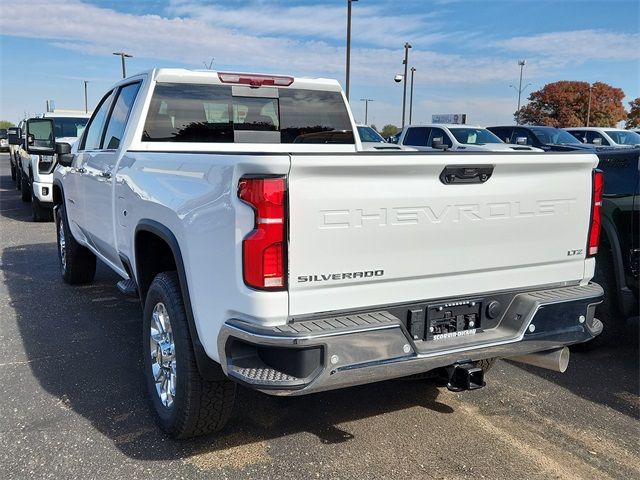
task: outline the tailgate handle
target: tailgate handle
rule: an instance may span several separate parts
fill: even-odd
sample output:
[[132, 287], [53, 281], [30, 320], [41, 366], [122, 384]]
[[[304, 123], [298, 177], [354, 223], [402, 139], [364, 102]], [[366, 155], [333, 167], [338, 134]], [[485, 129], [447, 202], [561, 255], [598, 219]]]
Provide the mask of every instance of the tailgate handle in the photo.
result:
[[440, 175], [440, 179], [443, 184], [461, 184], [484, 183], [492, 176], [494, 166], [490, 165], [475, 165], [471, 166], [459, 165], [449, 165], [451, 166], [446, 166]]

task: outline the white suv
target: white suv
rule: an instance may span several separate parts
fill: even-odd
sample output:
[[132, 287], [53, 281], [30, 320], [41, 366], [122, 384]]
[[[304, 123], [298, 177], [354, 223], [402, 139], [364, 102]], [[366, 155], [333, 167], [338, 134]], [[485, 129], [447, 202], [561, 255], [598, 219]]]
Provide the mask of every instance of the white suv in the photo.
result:
[[592, 144], [600, 146], [609, 146], [623, 148], [631, 148], [640, 144], [640, 134], [633, 131], [613, 128], [587, 127], [579, 127], [577, 128], [566, 128], [566, 130], [583, 143], [588, 144]]
[[407, 126], [402, 130], [398, 138], [398, 144], [405, 146], [410, 146], [422, 151], [439, 150], [509, 152], [518, 151], [531, 151], [542, 152], [542, 150], [528, 146], [506, 144], [490, 131], [484, 128], [476, 126], [452, 124], [431, 124], [433, 125]]

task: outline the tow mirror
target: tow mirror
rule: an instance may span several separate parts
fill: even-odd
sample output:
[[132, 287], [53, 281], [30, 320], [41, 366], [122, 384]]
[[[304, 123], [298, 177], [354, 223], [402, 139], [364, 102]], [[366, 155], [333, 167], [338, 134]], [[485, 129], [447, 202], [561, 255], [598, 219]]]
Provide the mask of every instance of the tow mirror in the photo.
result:
[[8, 139], [8, 143], [11, 145], [22, 145], [21, 132], [19, 127], [10, 127], [7, 131]]
[[593, 144], [597, 146], [601, 146], [602, 144], [602, 138], [594, 138], [592, 141]]
[[25, 147], [27, 152], [31, 154], [42, 155], [53, 155], [55, 152], [55, 145], [54, 126], [53, 119], [47, 118], [31, 118], [26, 123], [26, 142]]
[[68, 143], [64, 143], [56, 143], [55, 148], [55, 153], [57, 154], [57, 158], [58, 164], [64, 167], [68, 167], [72, 166], [72, 161], [73, 163], [74, 156], [71, 152], [71, 145]]
[[444, 144], [443, 139], [443, 137], [434, 137], [432, 141], [432, 148], [440, 149], [443, 150], [447, 150], [448, 146]]
[[527, 145], [527, 137], [517, 137], [516, 142], [517, 145]]

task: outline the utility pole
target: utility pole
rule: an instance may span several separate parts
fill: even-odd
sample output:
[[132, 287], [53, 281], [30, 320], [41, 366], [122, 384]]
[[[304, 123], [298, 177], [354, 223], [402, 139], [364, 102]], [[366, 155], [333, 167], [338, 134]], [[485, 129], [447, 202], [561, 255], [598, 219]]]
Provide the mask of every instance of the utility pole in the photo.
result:
[[516, 124], [520, 125], [520, 115], [521, 99], [521, 95], [527, 87], [531, 86], [531, 83], [529, 83], [522, 88], [523, 69], [526, 64], [526, 60], [518, 60], [518, 65], [520, 66], [520, 70], [519, 85], [517, 89], [514, 85], [509, 85], [510, 87], [515, 89], [518, 93], [518, 99], [516, 117]]
[[591, 102], [592, 98], [592, 89], [591, 84], [589, 84], [589, 88], [588, 105], [587, 118], [586, 123], [586, 127], [589, 127], [590, 119]]
[[413, 96], [414, 76], [416, 69], [415, 67], [411, 67], [411, 74], [410, 93], [410, 97], [409, 118], [409, 125], [413, 124], [412, 123], [412, 110]]
[[358, 0], [347, 0], [347, 26], [346, 49], [346, 74], [345, 89], [345, 93], [347, 100], [349, 100], [350, 84], [350, 60], [351, 38], [351, 26], [352, 6], [352, 2]]
[[114, 52], [113, 55], [116, 55], [121, 57], [122, 72], [122, 78], [126, 78], [125, 58], [132, 58], [133, 56], [129, 54], [122, 52]]
[[85, 109], [85, 113], [88, 113], [88, 100], [87, 89], [88, 81], [85, 80], [84, 83], [84, 97]]
[[406, 126], [405, 125], [406, 100], [407, 80], [408, 61], [409, 49], [413, 47], [408, 42], [407, 41], [404, 46], [405, 53], [403, 62], [404, 64], [403, 88], [403, 98], [402, 121], [402, 127]]
[[364, 121], [365, 125], [368, 125], [368, 103], [373, 101], [373, 99], [365, 98], [360, 99], [360, 101], [365, 101], [365, 119]]

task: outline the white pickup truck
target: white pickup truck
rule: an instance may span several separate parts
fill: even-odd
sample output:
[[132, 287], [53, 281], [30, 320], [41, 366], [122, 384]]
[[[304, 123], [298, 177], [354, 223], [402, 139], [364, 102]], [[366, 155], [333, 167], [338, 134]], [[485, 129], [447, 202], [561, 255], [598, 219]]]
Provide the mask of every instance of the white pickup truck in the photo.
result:
[[159, 425], [174, 437], [189, 437], [222, 428], [231, 413], [236, 383], [273, 395], [298, 395], [429, 372], [441, 372], [452, 391], [484, 386], [483, 374], [495, 358], [508, 357], [560, 371], [567, 367], [568, 345], [590, 340], [603, 330], [593, 313], [604, 292], [591, 281], [598, 244], [601, 180], [592, 154], [407, 152], [363, 151], [340, 84], [331, 80], [160, 68], [119, 82], [104, 96], [75, 148], [33, 135], [28, 148], [57, 150], [60, 164], [53, 177], [60, 270], [66, 283], [91, 282], [98, 257], [131, 284], [143, 303], [143, 357], [146, 382]]
[[[24, 202], [31, 202], [32, 221], [52, 221], [53, 197], [52, 193], [53, 171], [56, 165], [56, 155], [50, 155], [30, 154], [25, 148], [18, 148], [18, 177], [19, 187], [21, 191], [21, 197]], [[72, 144], [80, 136], [88, 121], [90, 115], [83, 113], [73, 113], [73, 114], [49, 112], [42, 115], [43, 118], [52, 118], [54, 127], [54, 135], [57, 141]]]

